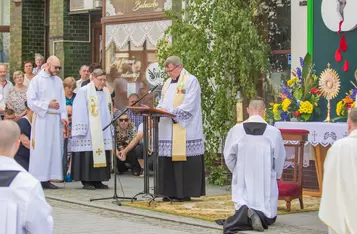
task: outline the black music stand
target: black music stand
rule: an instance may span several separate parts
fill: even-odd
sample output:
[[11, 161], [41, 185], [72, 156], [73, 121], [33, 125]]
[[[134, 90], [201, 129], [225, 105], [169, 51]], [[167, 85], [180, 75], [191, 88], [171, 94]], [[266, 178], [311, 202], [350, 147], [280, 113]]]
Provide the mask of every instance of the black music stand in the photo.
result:
[[[120, 206], [121, 206], [121, 201], [120, 203], [119, 199], [123, 199], [132, 200], [132, 198], [130, 197], [119, 197], [117, 193], [117, 176], [119, 176], [118, 170], [117, 168], [116, 151], [116, 147], [114, 147], [113, 153], [114, 174], [114, 193], [112, 197], [98, 198], [96, 198], [90, 199], [90, 203], [91, 201], [106, 200], [113, 199], [112, 203], [117, 205]], [[116, 145], [116, 134], [114, 134], [114, 146]], [[115, 130], [116, 128], [116, 122], [113, 122], [113, 126]], [[123, 114], [122, 112], [121, 116]]]
[[[158, 197], [162, 197], [166, 198], [171, 201], [172, 200], [168, 197], [158, 194], [158, 191], [160, 191], [158, 163], [158, 147], [159, 143], [158, 124], [160, 117], [175, 117], [175, 115], [159, 109], [147, 107], [127, 107], [134, 112], [141, 114], [144, 118], [143, 125], [143, 143], [144, 174], [144, 188], [143, 192], [138, 193], [132, 198], [131, 202], [136, 199], [137, 196], [143, 195], [147, 195], [151, 197], [149, 204], [153, 201]], [[150, 193], [149, 188], [150, 183], [149, 178], [149, 174], [148, 151], [148, 130], [149, 132], [148, 121], [151, 118], [153, 125], [153, 150], [152, 155], [153, 159], [154, 181], [154, 193]]]

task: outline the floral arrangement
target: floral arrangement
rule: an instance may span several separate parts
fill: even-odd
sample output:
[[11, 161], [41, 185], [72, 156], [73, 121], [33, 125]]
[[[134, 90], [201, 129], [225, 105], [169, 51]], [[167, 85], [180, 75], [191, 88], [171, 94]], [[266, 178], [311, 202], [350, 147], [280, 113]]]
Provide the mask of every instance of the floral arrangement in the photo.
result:
[[347, 119], [348, 115], [348, 110], [356, 106], [356, 100], [357, 90], [357, 86], [356, 86], [353, 84], [355, 87], [355, 88], [350, 90], [349, 93], [346, 93], [346, 97], [337, 103], [336, 108], [336, 113], [338, 117], [333, 120], [346, 119]]
[[320, 110], [318, 106], [318, 102], [320, 98], [320, 91], [318, 87], [318, 79], [313, 68], [311, 56], [307, 54], [304, 59], [300, 58], [300, 67], [297, 67], [292, 73], [292, 78], [285, 83], [287, 84], [281, 83], [281, 96], [280, 94], [281, 103], [272, 103], [270, 108], [267, 109], [266, 114], [266, 118], [268, 122], [281, 121], [281, 120], [286, 121], [290, 120], [295, 121], [306, 121], [311, 120], [312, 114], [315, 112], [319, 114]]

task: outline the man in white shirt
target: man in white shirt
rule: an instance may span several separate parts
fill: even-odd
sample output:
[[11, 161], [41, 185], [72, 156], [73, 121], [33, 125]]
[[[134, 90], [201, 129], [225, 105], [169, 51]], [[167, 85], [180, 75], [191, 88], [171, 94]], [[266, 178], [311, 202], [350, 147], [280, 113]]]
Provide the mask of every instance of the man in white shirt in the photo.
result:
[[236, 124], [229, 132], [226, 141], [224, 151], [224, 156], [227, 166], [232, 173], [232, 200], [235, 205], [235, 215], [228, 218], [224, 224], [224, 233], [234, 233], [245, 230], [251, 230], [262, 231], [275, 222], [277, 215], [278, 191], [277, 181], [281, 176], [286, 155], [284, 145], [280, 131], [276, 128], [267, 124], [263, 117], [265, 109], [265, 105], [264, 100], [258, 97], [251, 100], [247, 109], [249, 115], [249, 119], [240, 124]]
[[324, 166], [323, 188], [319, 213], [319, 218], [329, 227], [329, 234], [352, 234], [357, 233], [357, 225], [356, 221], [357, 213], [357, 202], [356, 198], [357, 190], [357, 156], [356, 152], [357, 140], [357, 108], [352, 108], [348, 115], [347, 125], [349, 135], [346, 137], [335, 142], [328, 151]]
[[90, 75], [89, 68], [89, 66], [87, 65], [82, 65], [79, 72], [80, 75], [80, 79], [76, 81], [77, 86], [75, 87], [77, 87], [74, 91], [74, 93], [77, 93], [78, 89], [82, 87], [82, 83], [88, 80]]
[[9, 93], [9, 89], [14, 86], [13, 85], [7, 78], [8, 73], [7, 66], [4, 64], [0, 64], [0, 116], [2, 117], [4, 114], [6, 101]]
[[40, 182], [31, 175], [14, 160], [14, 156], [18, 149], [20, 144], [20, 130], [18, 126], [14, 121], [5, 120], [0, 122], [0, 223], [6, 225], [0, 225], [0, 233], [12, 233], [23, 234], [27, 233], [46, 234], [51, 234], [53, 229], [53, 219], [51, 214], [52, 210], [48, 203], [46, 202]]

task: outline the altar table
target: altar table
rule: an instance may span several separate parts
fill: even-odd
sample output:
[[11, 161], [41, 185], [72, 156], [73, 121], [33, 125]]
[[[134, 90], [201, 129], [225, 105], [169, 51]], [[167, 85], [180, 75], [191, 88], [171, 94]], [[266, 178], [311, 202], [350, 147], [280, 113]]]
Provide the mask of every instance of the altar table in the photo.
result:
[[[308, 140], [305, 146], [304, 157], [304, 166], [307, 167], [310, 160], [315, 160], [316, 172], [318, 181], [319, 191], [312, 191], [309, 195], [314, 195], [321, 196], [322, 189], [323, 175], [323, 170], [324, 162], [327, 152], [329, 148], [335, 141], [345, 137], [348, 135], [346, 123], [335, 123], [313, 122], [276, 122], [275, 127], [282, 129], [301, 129], [309, 131]], [[296, 144], [295, 142], [287, 141], [286, 140], [285, 144]], [[287, 158], [291, 157], [291, 152], [287, 152]]]

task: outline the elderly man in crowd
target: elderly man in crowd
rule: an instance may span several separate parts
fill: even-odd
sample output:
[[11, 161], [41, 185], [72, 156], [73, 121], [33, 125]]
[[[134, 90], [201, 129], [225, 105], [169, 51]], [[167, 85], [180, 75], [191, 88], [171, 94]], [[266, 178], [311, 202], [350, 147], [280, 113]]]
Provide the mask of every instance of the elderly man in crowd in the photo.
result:
[[37, 53], [35, 55], [35, 62], [36, 66], [37, 67], [33, 68], [33, 74], [37, 75], [42, 69], [42, 67], [44, 63], [44, 58], [41, 54]]
[[82, 88], [82, 83], [87, 82], [89, 79], [90, 74], [89, 70], [89, 66], [87, 65], [82, 65], [79, 72], [80, 75], [80, 79], [76, 81], [76, 89], [72, 92], [77, 93], [78, 90], [81, 86]]
[[9, 90], [13, 87], [13, 85], [7, 78], [8, 73], [7, 66], [4, 64], [0, 64], [0, 115], [2, 119], [3, 117], [6, 106], [7, 99], [9, 94]]

